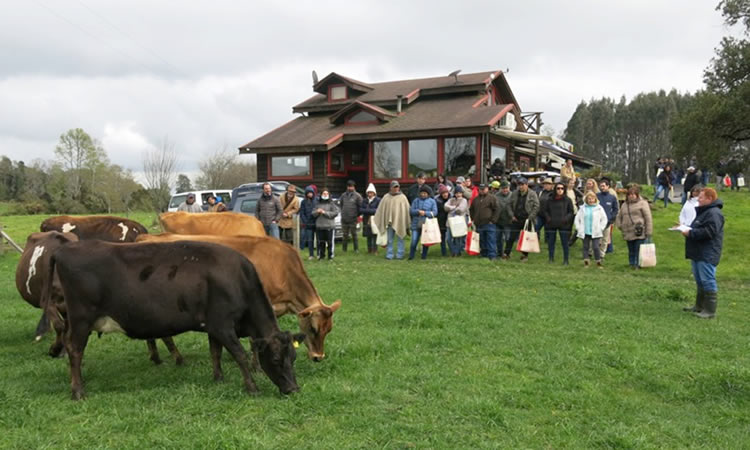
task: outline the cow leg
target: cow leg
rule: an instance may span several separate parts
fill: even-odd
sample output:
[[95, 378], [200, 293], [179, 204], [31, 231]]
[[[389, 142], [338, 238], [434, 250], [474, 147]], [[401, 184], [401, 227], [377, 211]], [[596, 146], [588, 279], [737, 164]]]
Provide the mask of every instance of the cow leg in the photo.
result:
[[156, 346], [156, 341], [153, 339], [148, 339], [146, 342], [150, 357], [151, 360], [157, 365], [161, 364], [162, 362], [159, 355], [158, 350]]
[[67, 330], [66, 343], [70, 363], [71, 375], [71, 391], [73, 400], [79, 400], [85, 398], [85, 392], [83, 386], [83, 381], [81, 373], [81, 365], [84, 351], [87, 344], [90, 331], [90, 327], [87, 323], [86, 326], [80, 326], [75, 329], [70, 328]]
[[250, 373], [248, 364], [247, 355], [238, 338], [233, 328], [234, 327], [227, 327], [228, 331], [222, 331], [215, 336], [218, 341], [231, 353], [239, 367], [243, 376], [245, 387], [248, 393], [253, 394], [257, 394], [259, 391]]
[[252, 356], [251, 362], [250, 366], [251, 372], [256, 373], [260, 372], [262, 369], [259, 363], [258, 355], [257, 350], [252, 348], [252, 339], [250, 339], [250, 353]]
[[45, 334], [49, 331], [50, 325], [49, 321], [45, 312], [42, 312], [42, 315], [40, 319], [36, 328], [35, 335], [35, 340], [36, 342], [40, 341]]
[[65, 337], [67, 330], [67, 322], [66, 318], [62, 316], [61, 312], [56, 308], [49, 308], [49, 306], [45, 312], [45, 317], [49, 320], [55, 332], [56, 336], [54, 343], [50, 347], [48, 351], [49, 355], [54, 358], [62, 356], [62, 353], [65, 348]]
[[222, 346], [221, 342], [209, 335], [209, 340], [211, 357], [212, 361], [213, 375], [214, 381], [224, 381], [223, 372], [221, 366], [221, 359], [223, 346]]
[[184, 359], [176, 346], [172, 337], [162, 338], [162, 341], [165, 345], [174, 359], [177, 366], [178, 365], [184, 365]]

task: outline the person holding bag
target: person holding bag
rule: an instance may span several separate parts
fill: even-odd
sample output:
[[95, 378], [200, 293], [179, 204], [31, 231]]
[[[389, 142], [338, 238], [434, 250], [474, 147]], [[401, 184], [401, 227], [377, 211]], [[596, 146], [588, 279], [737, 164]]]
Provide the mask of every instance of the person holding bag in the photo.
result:
[[445, 184], [440, 184], [437, 190], [439, 194], [435, 198], [438, 214], [437, 212], [437, 217], [441, 238], [440, 244], [441, 250], [441, 254], [443, 257], [447, 256], [448, 248], [447, 230], [448, 228], [447, 222], [448, 214], [445, 209], [445, 205], [451, 198], [450, 190]]
[[548, 247], [549, 263], [554, 262], [556, 237], [559, 233], [563, 254], [563, 265], [568, 265], [569, 261], [569, 239], [575, 215], [573, 202], [567, 195], [565, 185], [559, 181], [554, 187], [554, 193], [552, 197], [548, 199], [542, 212], [545, 216], [546, 228], [546, 238]]
[[[417, 245], [419, 244], [423, 226], [427, 218], [436, 218], [437, 214], [437, 205], [434, 199], [430, 197], [431, 189], [424, 183], [419, 190], [419, 196], [411, 203], [410, 214], [412, 218], [411, 227], [411, 240], [409, 260], [413, 260], [416, 252]], [[422, 245], [422, 251], [421, 258], [426, 259], [429, 246]]]
[[497, 202], [497, 198], [493, 195], [489, 195], [489, 187], [483, 183], [479, 185], [478, 195], [470, 205], [470, 214], [472, 223], [475, 225], [480, 237], [480, 256], [489, 258], [490, 262], [497, 259], [496, 239], [496, 223], [500, 213]]
[[446, 240], [449, 244], [452, 258], [460, 255], [465, 246], [467, 232], [468, 212], [468, 203], [463, 194], [462, 186], [456, 185], [454, 189], [454, 197], [449, 199], [444, 205], [444, 209], [447, 213], [447, 218], [448, 228], [446, 232]]
[[582, 239], [583, 245], [583, 259], [585, 268], [590, 266], [589, 251], [592, 245], [595, 260], [599, 268], [603, 269], [601, 249], [600, 248], [600, 240], [607, 225], [608, 220], [606, 213], [599, 203], [596, 193], [593, 191], [587, 191], [584, 196], [584, 204], [579, 210], [575, 218], [575, 225], [577, 230], [578, 238]]
[[651, 237], [653, 233], [653, 225], [650, 207], [647, 201], [640, 196], [640, 187], [636, 184], [630, 184], [627, 190], [626, 200], [620, 209], [615, 222], [615, 226], [621, 230], [624, 239], [628, 244], [629, 262], [631, 268], [635, 270], [639, 268], [639, 258], [640, 246], [644, 243], [646, 239]]
[[[514, 243], [518, 239], [527, 219], [533, 224], [539, 211], [539, 200], [537, 194], [528, 188], [528, 181], [525, 177], [517, 179], [518, 189], [512, 192], [508, 208], [512, 218], [511, 225], [511, 235], [505, 246], [503, 259], [508, 259]], [[528, 259], [528, 252], [522, 252], [520, 262], [526, 262]]]

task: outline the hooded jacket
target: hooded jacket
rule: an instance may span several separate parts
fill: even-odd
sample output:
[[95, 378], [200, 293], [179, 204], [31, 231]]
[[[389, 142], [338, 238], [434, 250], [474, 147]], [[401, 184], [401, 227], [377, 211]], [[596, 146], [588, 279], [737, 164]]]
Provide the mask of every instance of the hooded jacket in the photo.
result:
[[[305, 197], [302, 201], [300, 205], [299, 213], [300, 223], [302, 227], [309, 228], [314, 228], [316, 219], [313, 215], [313, 212], [317, 205], [317, 201], [314, 194], [314, 190], [311, 185], [305, 188]], [[309, 193], [313, 193], [313, 197], [308, 199], [307, 195]]]
[[691, 230], [686, 238], [685, 247], [685, 252], [686, 258], [695, 261], [703, 261], [716, 266], [718, 265], [721, 257], [723, 242], [723, 238], [724, 218], [722, 213], [723, 203], [721, 199], [717, 199], [710, 204], [705, 206], [700, 206], [696, 208], [696, 216], [691, 225]]
[[374, 216], [381, 201], [381, 198], [376, 195], [371, 199], [367, 197], [363, 198], [359, 211], [363, 218], [363, 224], [368, 225], [370, 224], [370, 217]]
[[[421, 226], [424, 222], [424, 218], [437, 218], [437, 205], [434, 199], [428, 196], [427, 198], [418, 197], [412, 202], [410, 210], [411, 220], [411, 226], [412, 230], [421, 229]], [[425, 211], [425, 215], [420, 217], [419, 213], [420, 210]]]
[[[339, 214], [339, 210], [334, 201], [331, 199], [324, 200], [320, 198], [317, 203], [316, 208], [313, 212], [313, 214], [316, 218], [316, 229], [326, 230], [327, 229], [335, 229], [335, 217]], [[322, 214], [317, 213], [317, 209], [323, 210]]]

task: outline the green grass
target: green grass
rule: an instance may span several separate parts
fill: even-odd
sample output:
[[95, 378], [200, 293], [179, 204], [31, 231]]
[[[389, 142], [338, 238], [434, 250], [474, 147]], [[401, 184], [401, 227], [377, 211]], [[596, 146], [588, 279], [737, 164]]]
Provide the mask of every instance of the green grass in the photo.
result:
[[[50, 338], [37, 345], [30, 342], [39, 313], [21, 300], [12, 282], [18, 255], [8, 252], [0, 258], [0, 268], [7, 275], [0, 280], [0, 447], [29, 448], [47, 447], [380, 448], [557, 448], [750, 447], [750, 342], [747, 256], [750, 251], [750, 194], [724, 193], [726, 223], [724, 253], [718, 272], [720, 293], [717, 319], [701, 321], [679, 309], [693, 300], [694, 289], [681, 235], [666, 230], [680, 213], [677, 205], [654, 207], [658, 267], [635, 272], [628, 270], [626, 245], [616, 232], [616, 253], [607, 258], [605, 270], [582, 268], [579, 242], [572, 250], [572, 266], [548, 265], [545, 254], [532, 256], [526, 265], [514, 260], [495, 264], [476, 258], [441, 258], [433, 247], [427, 261], [386, 261], [382, 256], [338, 252], [335, 262], [304, 262], [324, 301], [343, 300], [326, 344], [327, 360], [316, 364], [306, 359], [306, 350], [301, 347], [295, 369], [302, 392], [285, 399], [263, 374], [255, 375], [262, 395], [250, 398], [243, 393], [240, 373], [227, 355], [224, 362], [226, 382], [213, 384], [206, 336], [197, 333], [179, 336], [176, 340], [188, 363], [177, 368], [160, 346], [165, 363], [155, 367], [147, 358], [145, 344], [118, 335], [92, 336], [85, 355], [83, 373], [89, 397], [84, 402], [71, 402], [67, 361], [45, 357]], [[2, 217], [3, 227], [23, 246], [26, 234], [36, 229], [43, 216]], [[293, 317], [282, 318], [282, 328], [295, 329]], [[133, 216], [149, 226], [154, 216]]]

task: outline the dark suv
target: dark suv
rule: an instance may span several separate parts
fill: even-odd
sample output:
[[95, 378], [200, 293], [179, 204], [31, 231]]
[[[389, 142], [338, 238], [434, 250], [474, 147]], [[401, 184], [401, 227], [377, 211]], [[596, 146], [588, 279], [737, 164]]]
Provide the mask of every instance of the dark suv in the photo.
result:
[[[228, 209], [234, 211], [235, 202], [239, 196], [250, 193], [255, 193], [259, 194], [262, 193], [262, 187], [265, 182], [255, 182], [253, 183], [249, 183], [243, 184], [233, 189], [231, 195], [231, 202], [227, 205]], [[273, 193], [278, 196], [286, 192], [290, 183], [286, 181], [272, 181], [270, 182]], [[304, 197], [304, 189], [301, 188], [295, 185], [297, 196]]]

